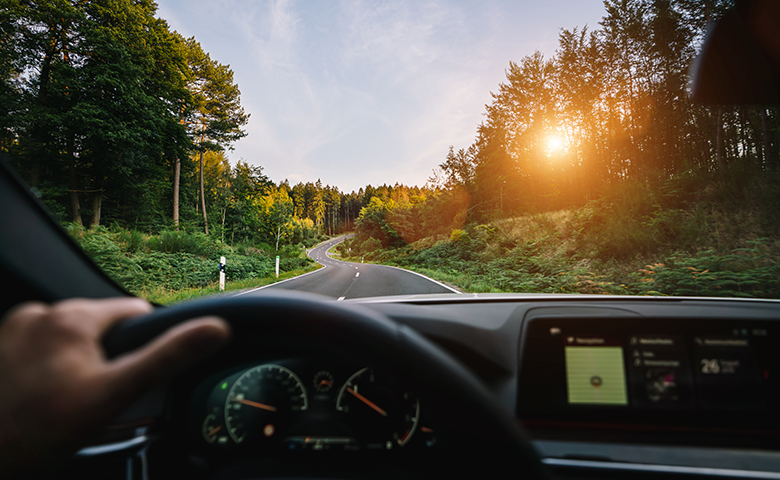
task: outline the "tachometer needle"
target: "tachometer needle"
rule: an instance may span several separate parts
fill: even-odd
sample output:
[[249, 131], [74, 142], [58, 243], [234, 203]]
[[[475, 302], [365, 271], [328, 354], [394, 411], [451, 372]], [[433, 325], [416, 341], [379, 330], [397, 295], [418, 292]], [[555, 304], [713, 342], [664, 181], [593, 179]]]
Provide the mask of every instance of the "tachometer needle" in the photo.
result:
[[244, 399], [240, 399], [233, 396], [232, 400], [249, 406], [266, 410], [273, 412], [277, 411], [276, 407]]
[[212, 436], [219, 432], [220, 431], [222, 427], [220, 426], [218, 426], [212, 429], [208, 432], [208, 436]]
[[363, 396], [352, 389], [348, 387], [347, 390], [350, 393], [383, 416], [387, 417], [387, 412]]

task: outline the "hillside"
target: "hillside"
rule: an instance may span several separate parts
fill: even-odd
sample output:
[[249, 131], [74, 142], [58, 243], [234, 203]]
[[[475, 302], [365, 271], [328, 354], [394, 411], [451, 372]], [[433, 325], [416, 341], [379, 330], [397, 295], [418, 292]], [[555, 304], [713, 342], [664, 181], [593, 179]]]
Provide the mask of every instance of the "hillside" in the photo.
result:
[[725, 176], [691, 172], [655, 185], [629, 182], [604, 193], [602, 197], [581, 207], [498, 219], [482, 224], [468, 223], [445, 234], [432, 235], [401, 246], [380, 248], [386, 239], [366, 237], [366, 232], [393, 231], [392, 221], [377, 228], [359, 220], [357, 235], [341, 248], [343, 255], [409, 268], [454, 285], [466, 292], [507, 292], [709, 296], [780, 297], [780, 243], [777, 239], [779, 187], [776, 177], [757, 178], [744, 166], [734, 166]]

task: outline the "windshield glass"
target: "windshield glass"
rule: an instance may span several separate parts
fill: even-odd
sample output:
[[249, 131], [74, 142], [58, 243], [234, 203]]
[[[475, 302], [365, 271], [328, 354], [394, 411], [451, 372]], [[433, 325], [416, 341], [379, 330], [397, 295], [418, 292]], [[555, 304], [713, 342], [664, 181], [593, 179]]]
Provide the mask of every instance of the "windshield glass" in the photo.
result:
[[708, 26], [732, 6], [730, 1], [634, 0], [578, 0], [539, 2], [358, 2], [212, 1], [24, 2], [9, 0], [0, 14], [0, 150], [49, 210], [105, 272], [132, 293], [163, 304], [228, 289], [251, 293], [269, 285], [323, 294], [338, 299], [391, 295], [482, 292], [780, 297], [777, 154], [780, 126], [777, 108], [765, 105], [699, 105], [692, 101], [688, 77]]

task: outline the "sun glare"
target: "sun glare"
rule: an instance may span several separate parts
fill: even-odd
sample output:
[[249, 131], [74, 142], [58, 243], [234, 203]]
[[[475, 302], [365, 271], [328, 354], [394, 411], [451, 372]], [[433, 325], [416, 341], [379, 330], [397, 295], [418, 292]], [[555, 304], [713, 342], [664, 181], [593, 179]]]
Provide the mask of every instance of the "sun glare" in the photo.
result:
[[547, 138], [546, 153], [548, 156], [557, 154], [561, 153], [565, 150], [566, 144], [565, 140], [561, 137], [557, 135], [553, 135]]

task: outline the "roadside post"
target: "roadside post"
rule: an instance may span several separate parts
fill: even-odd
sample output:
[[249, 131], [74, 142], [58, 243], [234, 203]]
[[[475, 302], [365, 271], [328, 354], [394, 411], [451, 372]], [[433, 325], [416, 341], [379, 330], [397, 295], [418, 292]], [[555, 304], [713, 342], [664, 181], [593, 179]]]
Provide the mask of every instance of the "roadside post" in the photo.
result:
[[220, 257], [219, 274], [219, 283], [220, 291], [224, 291], [225, 285], [225, 272], [226, 258], [223, 256]]
[[275, 264], [275, 268], [276, 278], [280, 277], [279, 276], [280, 258], [277, 254]]

